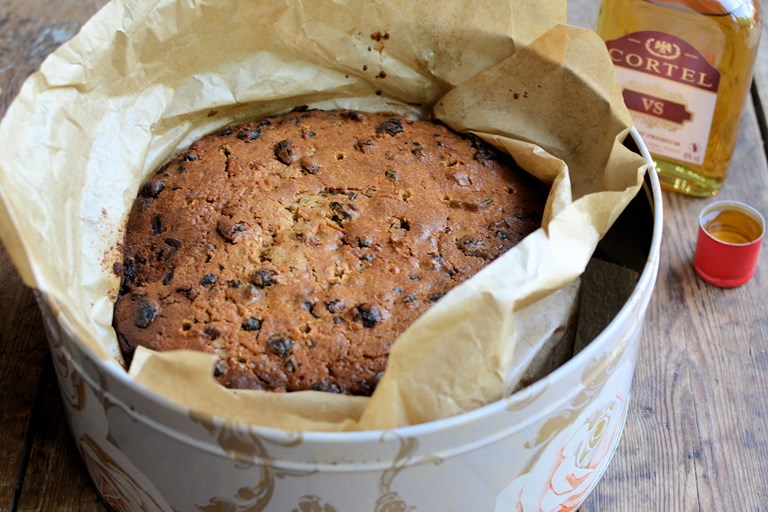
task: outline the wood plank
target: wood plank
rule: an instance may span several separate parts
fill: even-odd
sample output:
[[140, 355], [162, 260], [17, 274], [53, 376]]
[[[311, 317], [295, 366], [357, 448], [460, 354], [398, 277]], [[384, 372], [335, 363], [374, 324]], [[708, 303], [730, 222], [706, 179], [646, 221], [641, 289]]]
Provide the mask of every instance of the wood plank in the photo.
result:
[[103, 0], [87, 0], [50, 2], [43, 0], [1, 0], [0, 5], [0, 118], [2, 116], [26, 77], [39, 68], [40, 64], [47, 55], [75, 35], [84, 22], [107, 2]]
[[[31, 492], [41, 492], [46, 495], [45, 508], [30, 508], [26, 510], [57, 510], [59, 500], [66, 504], [72, 489], [84, 496], [85, 503], [98, 499], [71, 440], [66, 426], [51, 367], [43, 363], [49, 358], [39, 311], [31, 291], [22, 282], [0, 243], [0, 366], [0, 505], [0, 510], [10, 510], [17, 505], [16, 499], [30, 500]], [[43, 0], [3, 0], [0, 4], [0, 117], [2, 116], [26, 77], [36, 69], [48, 54], [75, 34], [81, 25], [105, 2], [101, 0], [50, 2]], [[62, 482], [58, 493], [51, 494], [39, 486], [40, 468], [47, 468], [51, 471], [44, 476], [50, 482]], [[31, 423], [34, 406], [38, 401], [43, 413], [39, 419], [45, 426], [38, 438], [34, 437], [34, 427]], [[29, 468], [33, 477], [26, 476]], [[45, 450], [51, 444], [55, 449]], [[79, 484], [71, 484], [74, 478]]]
[[25, 455], [28, 443], [26, 434], [32, 413], [32, 407], [37, 397], [42, 365], [48, 351], [42, 328], [40, 314], [30, 290], [25, 287], [11, 265], [6, 253], [0, 245], [0, 305], [0, 355], [0, 449], [0, 510], [11, 503], [15, 496], [21, 473], [25, 465]]
[[17, 506], [17, 512], [26, 512], [56, 510], [62, 512], [108, 512], [108, 508], [103, 504], [88, 476], [87, 471], [66, 425], [62, 400], [54, 376], [51, 362], [46, 360], [44, 379], [42, 406], [44, 413], [33, 427], [35, 437], [21, 496]]

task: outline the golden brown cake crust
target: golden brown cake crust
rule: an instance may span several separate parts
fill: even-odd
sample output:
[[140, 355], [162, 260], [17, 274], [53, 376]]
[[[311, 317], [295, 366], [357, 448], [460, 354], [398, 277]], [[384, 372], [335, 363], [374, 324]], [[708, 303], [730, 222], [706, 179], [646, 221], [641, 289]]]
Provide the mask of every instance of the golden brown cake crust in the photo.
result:
[[226, 387], [289, 391], [310, 389], [366, 395], [371, 393], [384, 369], [391, 344], [404, 329], [451, 288], [465, 280], [539, 226], [544, 198], [524, 174], [475, 137], [458, 136], [440, 124], [383, 114], [298, 109], [290, 113], [231, 128], [206, 136], [163, 167], [143, 186], [129, 216], [124, 247], [121, 293], [116, 305], [114, 325], [127, 358], [139, 344], [158, 351], [185, 348], [218, 354], [216, 377]]

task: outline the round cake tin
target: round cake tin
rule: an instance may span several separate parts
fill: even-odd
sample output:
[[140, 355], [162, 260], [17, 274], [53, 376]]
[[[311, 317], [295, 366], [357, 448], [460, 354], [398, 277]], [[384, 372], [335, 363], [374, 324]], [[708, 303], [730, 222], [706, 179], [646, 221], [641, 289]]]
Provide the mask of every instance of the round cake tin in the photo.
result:
[[[598, 335], [563, 366], [513, 395], [453, 418], [391, 430], [347, 433], [297, 432], [226, 423], [202, 413], [179, 407], [135, 384], [118, 363], [98, 358], [72, 335], [67, 321], [51, 298], [38, 293], [54, 364], [71, 432], [95, 485], [105, 502], [116, 511], [228, 511], [361, 512], [428, 511], [455, 512], [568, 511], [577, 509], [600, 479], [617, 447], [625, 423], [640, 331], [658, 272], [662, 224], [661, 192], [656, 174], [650, 170], [639, 193], [599, 245], [596, 255], [610, 253], [614, 262], [636, 271], [639, 277], [629, 297]], [[632, 130], [632, 141], [653, 169], [652, 161], [636, 130]]]

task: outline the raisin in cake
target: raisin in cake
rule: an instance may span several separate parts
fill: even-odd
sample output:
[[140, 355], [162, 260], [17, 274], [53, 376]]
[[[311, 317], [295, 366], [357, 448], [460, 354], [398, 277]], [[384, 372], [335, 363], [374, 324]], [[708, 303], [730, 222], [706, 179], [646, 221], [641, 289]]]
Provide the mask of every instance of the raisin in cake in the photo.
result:
[[119, 272], [123, 281], [113, 321], [122, 349], [128, 359], [139, 344], [154, 350], [193, 349], [217, 354], [216, 377], [226, 387], [281, 391], [314, 390], [370, 395], [384, 370], [392, 343], [426, 308], [540, 226], [544, 195], [514, 163], [473, 136], [460, 136], [440, 124], [382, 114], [298, 109], [290, 113], [231, 128], [204, 137], [159, 170], [141, 190], [129, 216]]

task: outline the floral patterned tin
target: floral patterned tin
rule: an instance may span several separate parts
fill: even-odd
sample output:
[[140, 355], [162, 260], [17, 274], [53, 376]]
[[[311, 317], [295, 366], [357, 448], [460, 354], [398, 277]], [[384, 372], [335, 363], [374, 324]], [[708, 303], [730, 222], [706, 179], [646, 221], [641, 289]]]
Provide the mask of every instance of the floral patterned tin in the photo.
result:
[[[298, 432], [224, 423], [207, 415], [179, 407], [135, 384], [118, 364], [95, 356], [71, 335], [72, 330], [50, 297], [38, 296], [71, 431], [88, 470], [104, 501], [116, 511], [259, 511], [322, 512], [481, 511], [512, 512], [576, 510], [601, 477], [615, 451], [625, 422], [639, 334], [658, 271], [662, 221], [660, 188], [655, 173], [649, 171], [642, 189], [625, 215], [633, 215], [649, 232], [644, 254], [631, 256], [633, 261], [644, 261], [638, 282], [625, 304], [595, 339], [559, 369], [513, 395], [465, 414], [439, 421], [391, 430], [344, 433]], [[636, 237], [636, 230], [622, 230], [621, 217], [607, 237], [620, 246], [624, 237]], [[635, 130], [632, 137], [650, 166], [650, 157]]]

